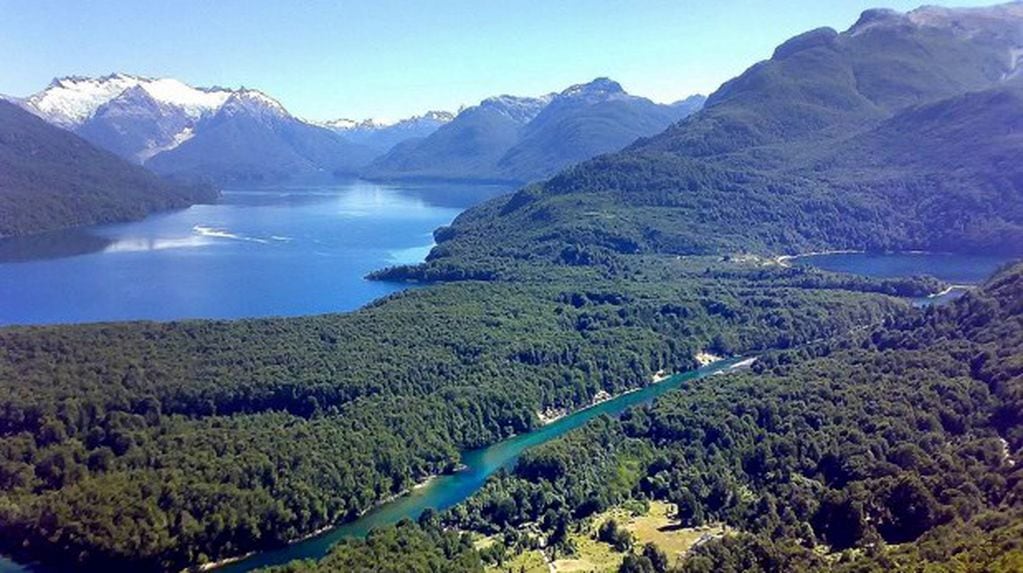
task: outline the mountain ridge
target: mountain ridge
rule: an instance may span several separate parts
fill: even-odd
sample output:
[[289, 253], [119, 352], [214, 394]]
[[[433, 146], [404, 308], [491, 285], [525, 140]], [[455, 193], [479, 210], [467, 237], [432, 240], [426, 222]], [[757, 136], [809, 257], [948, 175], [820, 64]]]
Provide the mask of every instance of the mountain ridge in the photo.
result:
[[578, 161], [619, 149], [639, 137], [653, 135], [700, 106], [703, 96], [695, 96], [672, 105], [656, 104], [644, 98], [626, 93], [618, 83], [606, 78], [598, 78], [590, 82], [573, 85], [559, 92], [532, 98], [503, 95], [486, 98], [477, 105], [464, 109], [452, 120], [424, 139], [396, 147], [373, 162], [364, 172], [369, 178], [394, 179], [492, 180], [521, 182], [542, 178]]
[[[245, 181], [273, 181], [333, 172], [352, 174], [375, 155], [362, 145], [344, 140], [329, 130], [295, 117], [278, 101], [261, 91], [244, 87], [236, 89], [194, 87], [172, 78], [156, 78], [120, 73], [100, 77], [70, 76], [54, 79], [46, 89], [27, 97], [13, 100], [24, 108], [55, 125], [76, 133], [98, 146], [163, 174], [177, 178], [218, 184]], [[228, 116], [237, 116], [244, 125], [207, 134], [205, 130], [223, 124]]]
[[432, 110], [422, 114], [392, 122], [385, 122], [369, 119], [358, 121], [343, 118], [319, 123], [323, 126], [333, 130], [352, 142], [370, 147], [383, 153], [405, 141], [427, 137], [443, 125], [454, 119], [454, 113]]
[[709, 96], [703, 109], [654, 136], [640, 139], [621, 151], [586, 160], [546, 180], [468, 210], [435, 234], [438, 244], [421, 267], [378, 273], [382, 277], [427, 279], [492, 277], [514, 272], [518, 261], [542, 259], [568, 265], [601, 265], [630, 253], [781, 255], [834, 249], [1020, 253], [1023, 249], [1023, 166], [1018, 160], [1023, 124], [1008, 119], [1023, 116], [1022, 82], [1010, 75], [1016, 63], [1008, 57], [1023, 41], [1023, 5], [1016, 3], [998, 9], [925, 19], [922, 25], [900, 17], [898, 25], [870, 25], [873, 15], [843, 33], [820, 29], [796, 36]]
[[195, 128], [195, 134], [174, 148], [160, 153], [147, 160], [145, 165], [157, 173], [178, 179], [218, 182], [272, 182], [300, 176], [328, 176], [353, 174], [374, 155], [371, 149], [349, 142], [331, 130], [309, 124], [294, 117], [277, 101], [256, 90], [243, 90], [233, 94], [216, 113], [200, 121]]

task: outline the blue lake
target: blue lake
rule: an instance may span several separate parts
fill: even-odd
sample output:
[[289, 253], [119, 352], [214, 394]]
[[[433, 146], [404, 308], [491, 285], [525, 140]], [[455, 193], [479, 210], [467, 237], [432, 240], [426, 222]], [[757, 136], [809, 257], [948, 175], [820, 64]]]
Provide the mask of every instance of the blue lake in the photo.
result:
[[981, 283], [996, 271], [999, 267], [1012, 261], [1012, 257], [997, 255], [980, 255], [907, 252], [909, 253], [838, 253], [800, 256], [792, 259], [792, 263], [810, 265], [830, 271], [862, 275], [879, 278], [907, 277], [921, 275], [929, 275], [952, 284], [973, 285]]
[[153, 216], [142, 221], [0, 241], [0, 325], [62, 323], [142, 319], [229, 318], [302, 315], [352, 310], [404, 286], [364, 280], [366, 273], [394, 264], [420, 262], [432, 247], [432, 230], [449, 222], [466, 207], [511, 190], [500, 186], [435, 184], [389, 185], [352, 181], [320, 185], [225, 190], [220, 202]]

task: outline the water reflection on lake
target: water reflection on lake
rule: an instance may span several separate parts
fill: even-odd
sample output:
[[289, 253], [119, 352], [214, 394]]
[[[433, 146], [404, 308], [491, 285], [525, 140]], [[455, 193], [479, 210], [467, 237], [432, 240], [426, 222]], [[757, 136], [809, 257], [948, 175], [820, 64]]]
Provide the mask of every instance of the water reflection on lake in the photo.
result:
[[421, 261], [432, 245], [432, 230], [449, 222], [466, 207], [510, 190], [499, 186], [435, 184], [385, 185], [359, 181], [319, 185], [227, 190], [218, 204], [195, 206], [185, 210], [152, 216], [142, 221], [0, 241], [0, 324], [40, 324], [138, 319], [227, 318], [300, 315], [350, 310], [403, 287], [393, 284], [365, 281], [366, 273], [390, 265]]

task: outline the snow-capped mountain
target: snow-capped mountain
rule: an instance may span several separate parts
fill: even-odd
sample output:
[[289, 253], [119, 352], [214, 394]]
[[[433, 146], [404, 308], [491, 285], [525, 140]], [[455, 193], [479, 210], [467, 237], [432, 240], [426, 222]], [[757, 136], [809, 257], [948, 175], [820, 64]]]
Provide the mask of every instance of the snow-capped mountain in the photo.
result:
[[52, 124], [73, 131], [94, 144], [161, 173], [182, 178], [222, 182], [234, 180], [269, 180], [313, 173], [352, 172], [376, 155], [367, 147], [349, 142], [331, 130], [305, 122], [291, 115], [279, 101], [255, 89], [196, 88], [172, 78], [151, 78], [127, 74], [111, 74], [100, 78], [68, 77], [55, 79], [45, 90], [27, 97], [8, 99]]
[[25, 98], [11, 100], [54, 125], [73, 131], [95, 144], [139, 163], [177, 146], [194, 136], [200, 123], [219, 113], [233, 114], [243, 113], [264, 118], [291, 118], [290, 114], [278, 101], [255, 89], [196, 88], [172, 78], [153, 78], [120, 73], [95, 78], [75, 76], [54, 79], [46, 89]]
[[338, 119], [325, 122], [321, 125], [335, 131], [353, 143], [358, 143], [378, 150], [382, 153], [407, 140], [424, 138], [430, 135], [440, 127], [455, 118], [453, 113], [441, 111], [429, 111], [424, 114], [408, 118], [395, 122], [388, 122], [372, 119], [359, 121], [348, 119]]
[[155, 78], [119, 73], [96, 78], [73, 76], [54, 79], [47, 88], [35, 94], [14, 101], [27, 110], [55, 125], [75, 132], [97, 145], [139, 163], [188, 139], [198, 121], [218, 111], [235, 92], [224, 88], [195, 88], [173, 78]]
[[23, 107], [55, 125], [73, 129], [88, 120], [102, 106], [130, 88], [140, 87], [155, 101], [179, 110], [186, 116], [194, 120], [219, 108], [233, 92], [220, 88], [194, 88], [178, 80], [170, 78], [152, 78], [118, 73], [96, 78], [73, 76], [54, 79], [47, 88], [21, 101]]
[[158, 173], [180, 179], [226, 182], [263, 182], [318, 175], [351, 175], [377, 155], [370, 148], [350, 142], [332, 130], [305, 122], [293, 116], [276, 100], [257, 90], [242, 89], [234, 92], [217, 111], [196, 123], [190, 137], [176, 146], [152, 157], [144, 164]]

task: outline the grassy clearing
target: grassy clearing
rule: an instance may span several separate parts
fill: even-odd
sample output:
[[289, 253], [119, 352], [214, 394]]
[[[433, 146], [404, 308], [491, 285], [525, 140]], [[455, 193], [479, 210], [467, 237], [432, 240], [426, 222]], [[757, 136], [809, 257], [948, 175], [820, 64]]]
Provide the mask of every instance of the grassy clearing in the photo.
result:
[[616, 571], [621, 563], [624, 554], [616, 552], [610, 545], [597, 541], [590, 536], [579, 534], [574, 534], [569, 537], [575, 542], [577, 550], [575, 555], [563, 557], [554, 561], [554, 570], [558, 572], [573, 572], [577, 573], [597, 571], [601, 572], [608, 571]]
[[695, 528], [678, 528], [675, 521], [670, 517], [674, 511], [674, 507], [669, 504], [654, 501], [650, 505], [650, 509], [645, 515], [634, 517], [620, 523], [633, 534], [638, 548], [649, 542], [654, 543], [671, 558], [673, 562], [678, 558], [685, 555], [702, 537], [718, 537], [726, 534], [724, 525], [706, 526]]
[[[562, 573], [613, 573], [618, 569], [624, 557], [623, 553], [615, 551], [610, 545], [596, 540], [596, 533], [600, 525], [611, 518], [632, 534], [634, 541], [634, 551], [639, 552], [646, 543], [653, 543], [668, 555], [672, 563], [676, 563], [696, 544], [702, 539], [721, 536], [727, 533], [727, 529], [720, 525], [691, 528], [678, 528], [672, 517], [675, 508], [669, 504], [653, 501], [645, 513], [637, 514], [624, 507], [616, 507], [591, 517], [578, 532], [571, 533], [569, 537], [576, 549], [573, 555], [560, 555], [553, 562], [553, 570]], [[489, 573], [546, 573], [551, 570], [541, 550], [529, 550], [517, 555], [500, 566], [487, 567]], [[477, 541], [476, 545], [480, 548], [491, 545], [495, 539], [488, 537]]]
[[506, 561], [503, 565], [497, 566], [489, 566], [484, 570], [488, 573], [549, 573], [550, 569], [548, 564], [543, 554], [540, 550], [527, 550]]

